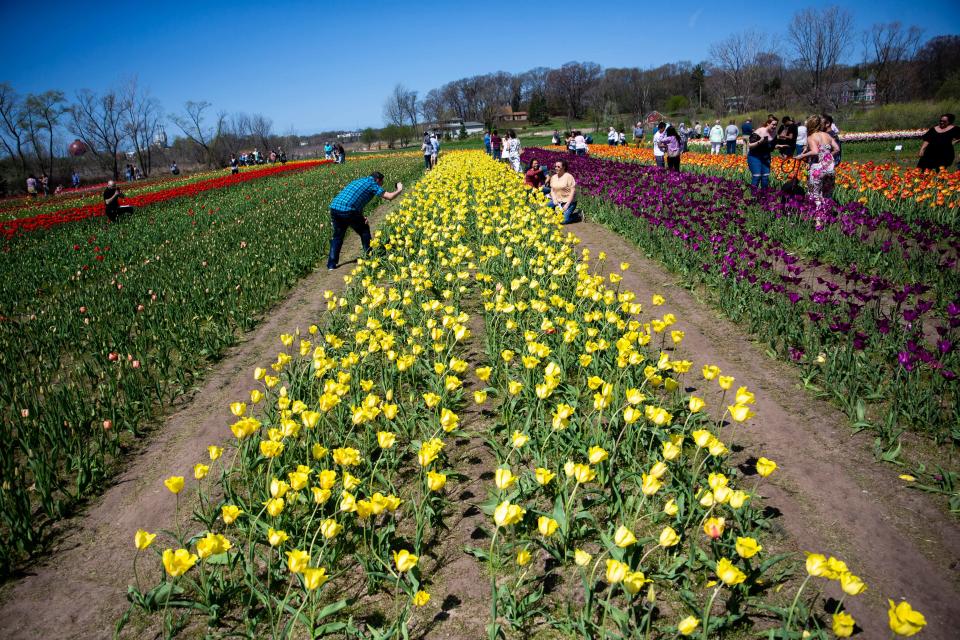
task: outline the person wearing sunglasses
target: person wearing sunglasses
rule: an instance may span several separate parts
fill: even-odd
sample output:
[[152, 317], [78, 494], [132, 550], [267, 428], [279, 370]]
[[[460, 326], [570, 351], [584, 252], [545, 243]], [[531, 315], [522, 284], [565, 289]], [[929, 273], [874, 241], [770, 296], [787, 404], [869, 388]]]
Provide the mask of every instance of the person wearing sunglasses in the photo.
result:
[[953, 164], [955, 157], [954, 145], [960, 140], [960, 127], [954, 126], [955, 116], [951, 113], [945, 113], [940, 118], [938, 124], [928, 130], [922, 137], [922, 143], [919, 154], [918, 168], [926, 170], [936, 170], [949, 167]]
[[582, 220], [576, 210], [576, 180], [568, 171], [568, 162], [564, 160], [557, 160], [554, 164], [554, 172], [550, 177], [548, 183], [550, 191], [549, 195], [550, 201], [550, 206], [555, 207], [559, 206], [564, 216], [562, 224], [571, 224]]

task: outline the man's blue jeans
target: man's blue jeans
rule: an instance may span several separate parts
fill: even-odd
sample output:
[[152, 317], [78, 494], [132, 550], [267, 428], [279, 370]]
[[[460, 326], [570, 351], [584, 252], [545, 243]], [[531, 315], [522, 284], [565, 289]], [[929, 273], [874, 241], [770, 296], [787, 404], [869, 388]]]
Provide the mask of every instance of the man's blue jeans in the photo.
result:
[[654, 157], [656, 166], [662, 168], [666, 167], [665, 166], [665, 162], [664, 157], [663, 155], [655, 155]]
[[501, 148], [495, 148], [497, 147], [493, 148], [493, 159], [497, 161], [501, 161]]
[[338, 265], [341, 249], [347, 229], [352, 228], [360, 237], [364, 252], [369, 253], [371, 237], [370, 227], [361, 212], [353, 211], [347, 212], [330, 209], [332, 228], [331, 244], [327, 267], [331, 269]]
[[726, 146], [726, 152], [728, 155], [732, 155], [736, 153], [736, 140], [727, 141]]

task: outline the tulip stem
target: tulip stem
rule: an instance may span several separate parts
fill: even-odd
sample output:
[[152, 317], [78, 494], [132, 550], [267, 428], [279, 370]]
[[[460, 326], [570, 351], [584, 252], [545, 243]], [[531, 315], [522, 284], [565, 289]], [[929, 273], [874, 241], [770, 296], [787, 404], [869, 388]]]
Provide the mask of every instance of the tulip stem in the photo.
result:
[[709, 619], [715, 599], [719, 592], [722, 586], [722, 584], [715, 588], [704, 610], [703, 619], [702, 640], [708, 640], [708, 635]]
[[798, 603], [802, 592], [812, 576], [808, 575], [807, 576], [799, 588], [792, 602], [788, 615], [785, 631], [788, 633], [792, 623], [793, 616], [796, 606]]

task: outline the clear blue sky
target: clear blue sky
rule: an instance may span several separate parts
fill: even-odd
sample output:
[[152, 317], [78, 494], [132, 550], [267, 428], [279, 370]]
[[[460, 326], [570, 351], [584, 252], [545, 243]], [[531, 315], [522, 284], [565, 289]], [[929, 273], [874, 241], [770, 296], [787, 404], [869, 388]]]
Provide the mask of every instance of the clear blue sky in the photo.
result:
[[[500, 70], [518, 72], [537, 66], [558, 66], [570, 60], [593, 61], [605, 66], [654, 66], [678, 60], [705, 60], [710, 43], [750, 26], [777, 36], [785, 33], [793, 9], [830, 3], [747, 2], [656, 4], [666, 9], [659, 18], [641, 3], [625, 0], [585, 2], [384, 2], [372, 0], [353, 2], [262, 2], [207, 0], [176, 2], [129, 0], [122, 2], [30, 2], [2, 0], [0, 18], [6, 32], [0, 41], [1, 81], [8, 81], [22, 93], [58, 88], [70, 95], [82, 87], [100, 91], [135, 75], [158, 98], [167, 112], [178, 110], [186, 100], [208, 100], [216, 110], [259, 112], [271, 117], [278, 134], [292, 126], [300, 134], [326, 129], [382, 126], [382, 103], [397, 81], [422, 93], [455, 78]], [[853, 13], [857, 28], [894, 20], [923, 27], [925, 36], [960, 33], [960, 12], [955, 0], [930, 0], [908, 3], [892, 0], [851, 0], [841, 3]]]

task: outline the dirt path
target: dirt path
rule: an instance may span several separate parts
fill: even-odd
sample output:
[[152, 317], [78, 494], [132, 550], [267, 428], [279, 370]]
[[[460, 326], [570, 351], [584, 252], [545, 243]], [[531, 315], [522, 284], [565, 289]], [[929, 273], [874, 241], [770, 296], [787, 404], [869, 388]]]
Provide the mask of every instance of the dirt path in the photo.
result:
[[[653, 313], [674, 312], [685, 335], [680, 351], [697, 366], [714, 364], [756, 393], [756, 419], [727, 438], [746, 447], [734, 460], [743, 463], [752, 457], [767, 456], [781, 466], [760, 488], [770, 505], [783, 512], [779, 522], [800, 549], [836, 555], [869, 585], [867, 593], [844, 602], [868, 638], [888, 637], [886, 599], [906, 599], [926, 616], [928, 625], [920, 637], [945, 640], [957, 637], [956, 625], [960, 619], [960, 527], [927, 495], [907, 488], [894, 468], [876, 463], [870, 453], [873, 441], [866, 435], [853, 435], [846, 416], [826, 402], [818, 400], [802, 390], [797, 372], [784, 363], [771, 360], [748, 333], [699, 300], [659, 263], [645, 258], [640, 250], [617, 234], [597, 224], [585, 223], [568, 227], [595, 256], [605, 250], [610, 269], [622, 261], [632, 263], [620, 287], [636, 292], [648, 311], [652, 294], [663, 294], [668, 302]], [[832, 583], [824, 594], [838, 598], [842, 592]]]
[[[153, 532], [169, 527], [174, 518], [175, 501], [162, 482], [170, 474], [192, 478], [192, 466], [203, 459], [206, 445], [223, 443], [232, 437], [227, 426], [233, 421], [228, 403], [246, 398], [252, 385], [252, 369], [273, 360], [280, 349], [279, 335], [299, 327], [304, 330], [319, 317], [326, 306], [322, 291], [341, 289], [350, 264], [330, 273], [323, 267], [326, 258], [322, 256], [318, 268], [298, 283], [282, 303], [265, 313], [263, 323], [242, 338], [206, 375], [202, 388], [182, 407], [167, 417], [151, 438], [135, 453], [124, 472], [80, 515], [61, 527], [66, 532], [46, 557], [28, 571], [27, 575], [4, 585], [0, 594], [0, 637], [12, 640], [19, 638], [110, 638], [116, 621], [127, 606], [126, 587], [132, 581], [133, 535], [139, 527]], [[349, 232], [341, 257], [344, 261], [353, 259], [360, 249], [357, 235]], [[384, 204], [369, 216], [378, 221], [390, 205]]]

